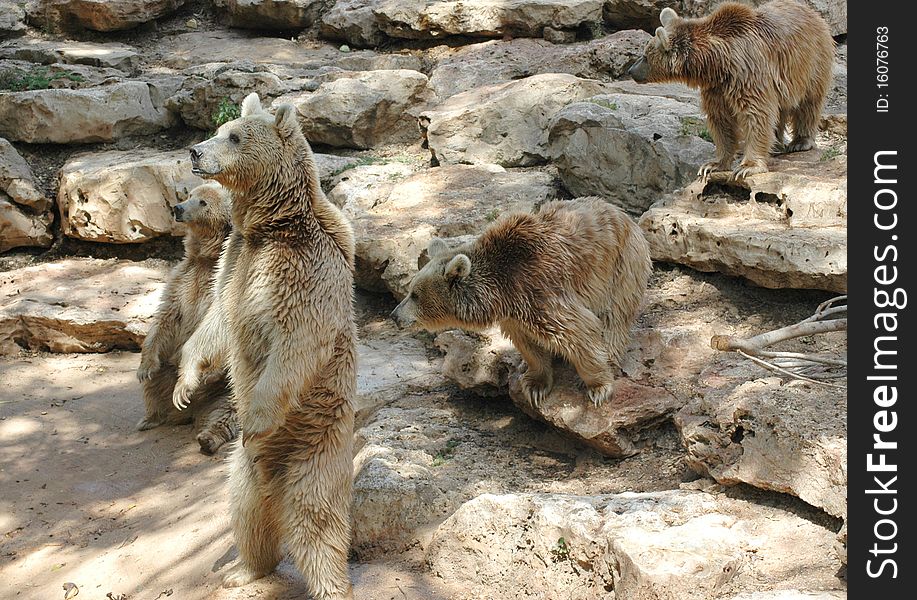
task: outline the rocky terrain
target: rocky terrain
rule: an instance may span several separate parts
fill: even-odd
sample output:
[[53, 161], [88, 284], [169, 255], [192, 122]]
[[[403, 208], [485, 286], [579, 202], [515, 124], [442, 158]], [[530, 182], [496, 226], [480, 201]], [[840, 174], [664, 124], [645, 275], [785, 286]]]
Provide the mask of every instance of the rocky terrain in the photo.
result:
[[[72, 584], [83, 598], [219, 600], [304, 597], [303, 583], [288, 562], [267, 578], [235, 591], [218, 588], [223, 568], [234, 557], [227, 513], [225, 448], [212, 458], [198, 453], [191, 426], [133, 431], [143, 407], [133, 370], [169, 267], [180, 256], [182, 231], [169, 212], [200, 180], [190, 172], [186, 148], [235, 116], [240, 99], [255, 90], [267, 106], [291, 102], [314, 149], [326, 194], [351, 220], [357, 235], [357, 303], [360, 337], [351, 576], [360, 599], [790, 600], [846, 598], [846, 394], [841, 390], [790, 379], [709, 344], [713, 335], [750, 336], [803, 320], [828, 298], [846, 291], [846, 1], [806, 0], [825, 17], [838, 43], [833, 81], [815, 150], [771, 158], [770, 172], [739, 182], [694, 177], [714, 151], [695, 92], [677, 84], [636, 85], [625, 73], [642, 52], [663, 5], [692, 16], [707, 13], [716, 0], [30, 0], [0, 0], [0, 465], [0, 579], [16, 598], [60, 598]], [[570, 367], [557, 363], [557, 388], [537, 410], [520, 393], [521, 358], [499, 332], [399, 332], [388, 317], [436, 236], [465, 241], [507, 211], [532, 211], [547, 200], [599, 195], [632, 213], [650, 242], [656, 269], [610, 404], [593, 409]], [[836, 332], [782, 343], [784, 351], [845, 355], [846, 335]]]

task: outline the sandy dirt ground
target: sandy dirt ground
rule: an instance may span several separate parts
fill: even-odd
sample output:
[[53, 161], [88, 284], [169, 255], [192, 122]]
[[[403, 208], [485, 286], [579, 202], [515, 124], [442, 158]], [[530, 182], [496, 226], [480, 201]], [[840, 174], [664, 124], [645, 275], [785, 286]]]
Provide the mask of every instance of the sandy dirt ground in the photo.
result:
[[[38, 356], [0, 359], [0, 598], [51, 600], [65, 598], [64, 583], [78, 586], [80, 599], [152, 600], [169, 597], [185, 600], [234, 600], [244, 598], [307, 598], [301, 579], [289, 563], [283, 563], [273, 575], [239, 590], [222, 590], [219, 585], [224, 567], [235, 558], [225, 488], [227, 446], [212, 458], [199, 453], [190, 425], [137, 432], [133, 426], [142, 415], [140, 388], [134, 374], [140, 354], [114, 353], [107, 354]], [[351, 564], [351, 574], [357, 597], [367, 600], [440, 599], [451, 595], [441, 582], [418, 570], [407, 555], [396, 561]]]

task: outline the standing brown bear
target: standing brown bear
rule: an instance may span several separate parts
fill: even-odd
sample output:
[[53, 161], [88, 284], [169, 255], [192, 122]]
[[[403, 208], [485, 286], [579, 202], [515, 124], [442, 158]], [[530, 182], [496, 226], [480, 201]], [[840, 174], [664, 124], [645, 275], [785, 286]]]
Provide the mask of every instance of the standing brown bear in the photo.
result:
[[744, 158], [732, 173], [736, 179], [767, 171], [766, 159], [774, 145], [775, 131], [778, 147], [783, 147], [785, 126], [790, 123], [794, 138], [784, 149], [791, 152], [813, 149], [819, 117], [831, 80], [834, 45], [828, 25], [814, 10], [793, 0], [775, 0], [755, 9], [739, 3], [723, 3], [711, 14], [701, 19], [682, 19], [670, 8], [662, 9], [660, 16], [661, 25], [647, 46], [644, 55], [628, 71], [637, 83], [675, 81], [701, 89], [702, 107], [707, 116], [707, 126], [717, 147], [717, 160], [704, 165], [699, 174], [705, 177], [713, 170], [729, 171], [740, 142], [744, 138]]
[[572, 201], [546, 203], [537, 214], [520, 213], [508, 215], [486, 229], [476, 241], [450, 250], [442, 240], [434, 239], [427, 250], [431, 260], [413, 278], [408, 296], [392, 311], [393, 319], [402, 327], [418, 325], [431, 331], [455, 328], [482, 330], [497, 323], [525, 359], [528, 369], [523, 378], [523, 387], [530, 401], [536, 405], [546, 398], [553, 386], [552, 355], [562, 355], [572, 363], [585, 384], [589, 398], [597, 405], [612, 397], [614, 377], [611, 364], [619, 361], [629, 343], [631, 326], [639, 310], [651, 271], [650, 249], [640, 229], [622, 210], [597, 198], [584, 198]]
[[[182, 423], [190, 420], [190, 416], [180, 415], [173, 409], [171, 400], [174, 386], [177, 380], [181, 348], [201, 322], [213, 300], [212, 281], [222, 246], [231, 229], [229, 193], [217, 183], [207, 183], [192, 189], [188, 199], [173, 208], [176, 221], [186, 224], [187, 233], [184, 239], [184, 257], [171, 271], [158, 309], [142, 347], [141, 361], [136, 375], [142, 384], [146, 415], [137, 425], [138, 430], [147, 430], [166, 423]], [[195, 404], [208, 412], [201, 414], [204, 424], [197, 438], [203, 452], [212, 454], [224, 443], [235, 438], [237, 427], [227, 382], [221, 370], [213, 373], [206, 385], [196, 392]]]
[[233, 231], [221, 257], [216, 281], [217, 297], [203, 324], [186, 344], [173, 402], [182, 409], [210, 363], [228, 363], [242, 431], [242, 443], [234, 449], [230, 477], [233, 529], [240, 557], [222, 580], [226, 587], [242, 586], [271, 572], [280, 561], [282, 549], [288, 549], [314, 600], [353, 598], [346, 565], [349, 548], [355, 377], [355, 327], [353, 317], [354, 236], [347, 220], [323, 195], [310, 147], [302, 133], [293, 106], [280, 105], [273, 116], [263, 110], [255, 93], [244, 99], [240, 118], [221, 126], [214, 137], [191, 148], [193, 172], [217, 181], [231, 190]]

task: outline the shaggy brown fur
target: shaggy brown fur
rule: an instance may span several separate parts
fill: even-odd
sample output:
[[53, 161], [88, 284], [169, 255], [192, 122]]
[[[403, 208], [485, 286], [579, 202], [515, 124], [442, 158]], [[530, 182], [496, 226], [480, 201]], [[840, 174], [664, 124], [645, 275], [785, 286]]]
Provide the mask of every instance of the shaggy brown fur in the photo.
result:
[[349, 547], [355, 376], [355, 331], [352, 304], [354, 238], [347, 220], [322, 194], [312, 154], [290, 105], [278, 106], [274, 118], [262, 110], [257, 94], [244, 99], [241, 118], [221, 126], [215, 137], [191, 149], [193, 171], [231, 189], [233, 231], [222, 256], [217, 278], [217, 298], [203, 324], [184, 347], [180, 378], [173, 399], [178, 407], [185, 406], [206, 365], [227, 360], [243, 436], [233, 454], [230, 478], [233, 528], [240, 557], [222, 581], [229, 587], [244, 585], [272, 571], [281, 558], [282, 547], [288, 549], [315, 600], [353, 598], [346, 567]]
[[[216, 183], [200, 185], [192, 191], [188, 200], [173, 208], [176, 219], [186, 224], [188, 230], [184, 240], [185, 253], [183, 259], [171, 272], [151, 328], [143, 343], [141, 361], [137, 375], [143, 386], [145, 416], [137, 425], [138, 430], [147, 430], [168, 422], [175, 424], [190, 421], [191, 415], [184, 415], [173, 409], [171, 401], [180, 362], [181, 348], [198, 326], [212, 302], [212, 281], [222, 245], [231, 228], [228, 192]], [[195, 401], [204, 423], [197, 437], [203, 451], [211, 455], [224, 443], [233, 439], [237, 431], [233, 407], [230, 401], [228, 385], [221, 370], [209, 375], [206, 385], [196, 392]]]
[[[707, 125], [717, 147], [717, 160], [703, 166], [699, 174], [705, 177], [713, 170], [730, 170], [740, 143], [744, 138], [744, 159], [733, 172], [736, 179], [767, 171], [767, 159], [776, 139], [779, 148], [791, 152], [813, 149], [819, 117], [831, 80], [834, 45], [828, 25], [813, 9], [794, 0], [775, 0], [756, 9], [742, 4], [724, 3], [704, 19], [681, 19], [670, 7], [662, 10], [656, 35], [647, 45], [644, 55], [629, 71], [637, 82], [678, 81], [701, 90], [702, 107], [707, 116]], [[787, 124], [792, 126], [793, 140], [784, 147], [784, 131]]]
[[480, 330], [498, 323], [529, 365], [522, 383], [532, 403], [539, 404], [553, 387], [551, 356], [558, 353], [571, 361], [586, 385], [589, 397], [597, 405], [610, 398], [613, 391], [612, 363], [619, 361], [629, 342], [631, 325], [638, 312], [651, 270], [648, 245], [641, 231], [624, 212], [598, 198], [585, 198], [572, 201], [547, 203], [537, 214], [511, 214], [490, 226], [476, 241], [451, 250], [440, 240], [432, 241], [428, 250], [431, 260], [412, 280], [409, 294], [391, 314], [401, 326], [418, 325], [432, 331], [453, 328]]

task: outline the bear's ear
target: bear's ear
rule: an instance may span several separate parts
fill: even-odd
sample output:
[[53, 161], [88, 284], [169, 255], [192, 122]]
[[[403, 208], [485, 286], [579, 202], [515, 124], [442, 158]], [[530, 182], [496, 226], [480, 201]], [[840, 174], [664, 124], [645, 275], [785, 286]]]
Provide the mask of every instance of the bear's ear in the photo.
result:
[[667, 27], [676, 20], [679, 18], [677, 14], [671, 7], [666, 7], [661, 11], [660, 16], [660, 21], [663, 27]]
[[445, 252], [448, 250], [447, 244], [440, 238], [435, 237], [429, 242], [427, 250], [428, 257], [432, 258]]
[[275, 110], [275, 127], [281, 137], [288, 138], [293, 135], [298, 131], [300, 131], [300, 127], [297, 119], [295, 107], [289, 104], [282, 104]]
[[247, 96], [244, 99], [241, 106], [241, 117], [246, 117], [263, 111], [260, 100], [257, 93], [252, 93]]
[[658, 27], [656, 30], [656, 37], [665, 49], [670, 47], [670, 41], [668, 33], [664, 27]]
[[468, 256], [463, 254], [458, 254], [449, 261], [445, 268], [445, 276], [451, 283], [457, 280], [468, 276], [470, 273], [472, 265]]

